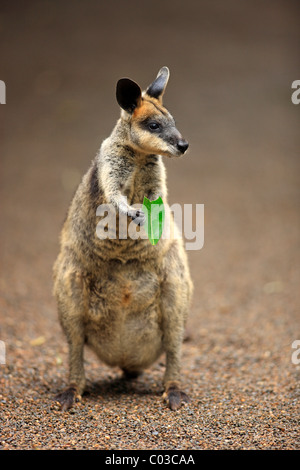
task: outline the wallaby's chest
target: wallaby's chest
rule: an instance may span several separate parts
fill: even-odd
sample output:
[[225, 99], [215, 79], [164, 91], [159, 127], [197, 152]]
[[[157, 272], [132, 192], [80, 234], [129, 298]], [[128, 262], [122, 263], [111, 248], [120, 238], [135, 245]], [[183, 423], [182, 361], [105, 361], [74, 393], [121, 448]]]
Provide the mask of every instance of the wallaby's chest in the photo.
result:
[[132, 166], [131, 171], [124, 179], [121, 184], [121, 191], [123, 195], [127, 197], [129, 204], [142, 204], [145, 195], [147, 197], [151, 193], [155, 193], [157, 190], [157, 184], [160, 179], [161, 175], [161, 170], [157, 162], [157, 156], [152, 156], [154, 157], [147, 160], [138, 161]]

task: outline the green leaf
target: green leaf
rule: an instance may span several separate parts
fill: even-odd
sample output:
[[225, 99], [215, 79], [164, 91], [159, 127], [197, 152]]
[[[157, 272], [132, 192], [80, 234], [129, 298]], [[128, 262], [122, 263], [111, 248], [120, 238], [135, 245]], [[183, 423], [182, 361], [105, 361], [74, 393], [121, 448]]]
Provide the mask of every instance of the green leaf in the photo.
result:
[[160, 238], [162, 234], [164, 225], [165, 213], [164, 204], [161, 197], [151, 202], [148, 198], [144, 197], [142, 210], [144, 211], [146, 218], [145, 224], [144, 228], [152, 245], [156, 245]]

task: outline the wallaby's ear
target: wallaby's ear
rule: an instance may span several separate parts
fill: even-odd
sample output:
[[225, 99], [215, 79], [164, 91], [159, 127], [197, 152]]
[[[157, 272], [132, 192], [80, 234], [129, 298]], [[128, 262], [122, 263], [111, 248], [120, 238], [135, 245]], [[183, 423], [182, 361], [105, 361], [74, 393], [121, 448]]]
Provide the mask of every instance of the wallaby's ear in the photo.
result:
[[121, 108], [130, 113], [132, 113], [136, 107], [140, 106], [141, 100], [141, 93], [142, 95], [141, 88], [135, 82], [128, 78], [121, 78], [117, 83], [116, 91], [116, 95], [117, 101]]
[[165, 66], [160, 69], [156, 78], [151, 85], [149, 85], [146, 91], [147, 94], [151, 97], [158, 99], [162, 102], [162, 97], [165, 91], [169, 78], [170, 73], [168, 67]]

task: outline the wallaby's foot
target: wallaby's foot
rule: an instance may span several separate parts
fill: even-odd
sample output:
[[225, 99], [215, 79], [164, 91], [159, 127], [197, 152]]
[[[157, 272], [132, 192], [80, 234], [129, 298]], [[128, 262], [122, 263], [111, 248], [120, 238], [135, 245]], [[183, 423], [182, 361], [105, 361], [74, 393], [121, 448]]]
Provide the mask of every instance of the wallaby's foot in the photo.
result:
[[171, 410], [176, 410], [180, 408], [183, 405], [190, 403], [190, 399], [188, 395], [184, 392], [179, 389], [177, 385], [170, 385], [170, 386], [166, 388], [166, 390], [163, 395], [163, 398], [167, 403]]
[[77, 393], [77, 389], [75, 386], [71, 386], [67, 388], [67, 389], [60, 393], [55, 396], [55, 401], [58, 401], [61, 405], [62, 412], [63, 411], [65, 411], [71, 408], [75, 402], [77, 402], [81, 400], [81, 396]]

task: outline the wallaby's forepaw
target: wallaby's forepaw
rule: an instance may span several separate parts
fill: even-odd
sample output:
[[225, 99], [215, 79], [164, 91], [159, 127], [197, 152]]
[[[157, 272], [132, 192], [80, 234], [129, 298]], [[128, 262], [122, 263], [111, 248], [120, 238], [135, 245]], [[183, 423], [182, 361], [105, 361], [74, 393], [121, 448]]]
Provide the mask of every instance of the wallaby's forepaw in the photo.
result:
[[132, 219], [136, 224], [141, 226], [145, 224], [146, 218], [145, 214], [142, 210], [138, 209], [130, 209], [128, 212], [128, 216], [132, 218]]
[[59, 402], [61, 406], [62, 411], [65, 411], [71, 408], [75, 402], [80, 401], [81, 397], [77, 394], [76, 387], [70, 386], [69, 388], [55, 396], [55, 401]]
[[180, 390], [175, 386], [171, 386], [163, 393], [163, 398], [167, 403], [171, 410], [176, 410], [180, 408], [183, 405], [190, 403], [190, 399], [188, 395], [184, 392]]

